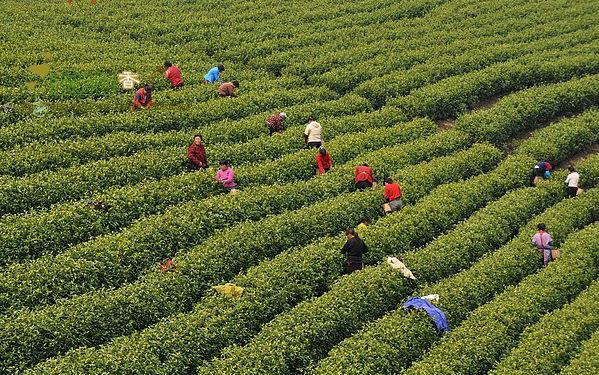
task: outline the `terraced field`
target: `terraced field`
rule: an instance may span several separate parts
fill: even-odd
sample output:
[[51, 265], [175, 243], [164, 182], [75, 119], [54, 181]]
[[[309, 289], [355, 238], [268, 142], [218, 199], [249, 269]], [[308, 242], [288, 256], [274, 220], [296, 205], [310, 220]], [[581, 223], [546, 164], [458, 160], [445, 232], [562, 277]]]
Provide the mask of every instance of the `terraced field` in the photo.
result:
[[[0, 307], [0, 374], [599, 374], [599, 316], [599, 2], [595, 0], [365, 0], [219, 1], [159, 0], [35, 1], [4, 0], [0, 6]], [[382, 186], [359, 192], [353, 187], [354, 167], [367, 161], [379, 182], [389, 175], [400, 180], [405, 208], [384, 216]], [[360, 235], [369, 248], [364, 269], [343, 275], [343, 231], [367, 215], [372, 222]], [[308, 115], [319, 120], [335, 167], [323, 175], [315, 174], [315, 150], [305, 148], [302, 136]], [[121, 91], [116, 75], [128, 69], [155, 86], [154, 108], [130, 112], [131, 91]], [[440, 337], [427, 313], [402, 309], [407, 298], [436, 293], [451, 329]], [[561, 257], [545, 267], [530, 239], [542, 221], [561, 250]], [[239, 97], [221, 99], [203, 77], [209, 67], [224, 64], [223, 80], [240, 80]], [[210, 170], [187, 172], [185, 151], [195, 133], [203, 134]], [[241, 193], [225, 195], [212, 179], [220, 158], [230, 159]], [[161, 67], [168, 58], [182, 69], [185, 87], [171, 91]], [[570, 164], [580, 172], [583, 194], [568, 199], [564, 181]], [[264, 119], [279, 110], [287, 114], [284, 133], [269, 137]], [[541, 159], [557, 165], [552, 177], [532, 186], [532, 168]], [[385, 262], [387, 256], [400, 256], [417, 279], [407, 279]], [[230, 282], [245, 288], [239, 298], [220, 294], [211, 287]], [[160, 264], [173, 257], [176, 269], [161, 273]], [[89, 206], [92, 199], [112, 205], [107, 212]]]

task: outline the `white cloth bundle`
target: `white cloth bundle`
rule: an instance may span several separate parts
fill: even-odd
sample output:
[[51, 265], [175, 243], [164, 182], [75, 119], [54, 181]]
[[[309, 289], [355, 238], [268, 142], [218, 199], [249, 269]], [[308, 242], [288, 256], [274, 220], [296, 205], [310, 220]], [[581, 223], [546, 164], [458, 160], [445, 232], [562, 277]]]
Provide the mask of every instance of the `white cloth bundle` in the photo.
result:
[[391, 267], [400, 271], [404, 277], [412, 279], [416, 279], [415, 278], [413, 274], [398, 258], [394, 257], [387, 257], [387, 262]]

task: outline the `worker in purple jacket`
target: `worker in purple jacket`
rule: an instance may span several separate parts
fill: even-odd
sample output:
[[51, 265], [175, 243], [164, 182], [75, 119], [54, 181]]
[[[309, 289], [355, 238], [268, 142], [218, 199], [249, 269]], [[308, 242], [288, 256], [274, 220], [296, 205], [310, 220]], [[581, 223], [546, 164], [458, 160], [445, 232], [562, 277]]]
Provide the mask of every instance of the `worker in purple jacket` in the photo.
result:
[[546, 232], [545, 224], [541, 223], [537, 225], [538, 231], [532, 238], [532, 244], [537, 247], [543, 258], [543, 263], [546, 267], [551, 260], [551, 251], [553, 248], [553, 242], [552, 238], [550, 234]]

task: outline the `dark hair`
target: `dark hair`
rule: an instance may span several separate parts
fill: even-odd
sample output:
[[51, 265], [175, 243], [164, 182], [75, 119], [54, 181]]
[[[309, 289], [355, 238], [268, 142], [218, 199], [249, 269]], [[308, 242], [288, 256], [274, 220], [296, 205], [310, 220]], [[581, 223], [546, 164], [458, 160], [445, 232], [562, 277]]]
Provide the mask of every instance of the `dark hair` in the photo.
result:
[[221, 159], [219, 164], [221, 165], [225, 165], [229, 166], [229, 160], [225, 159]]
[[320, 146], [319, 149], [319, 153], [322, 155], [326, 155], [327, 151], [326, 150], [323, 146]]
[[172, 66], [173, 65], [171, 61], [167, 60], [164, 62], [164, 66], [167, 67], [167, 68]]
[[363, 163], [362, 166], [368, 167], [370, 166], [366, 163]]
[[199, 134], [195, 134], [193, 138], [194, 138], [195, 141], [195, 138], [200, 137], [200, 138], [203, 142], [203, 137], [202, 135], [198, 133]]
[[357, 237], [358, 235], [354, 228], [348, 228], [345, 230], [345, 234], [348, 235], [352, 235], [353, 237]]
[[150, 84], [144, 84], [144, 86], [143, 86], [145, 90], [150, 92], [153, 91], [153, 86]]
[[309, 116], [308, 118], [308, 122], [310, 122], [314, 121], [314, 120], [313, 116]]
[[394, 183], [393, 182], [393, 181], [391, 177], [385, 177], [384, 182], [388, 184]]
[[537, 229], [540, 230], [546, 231], [545, 230], [546, 228], [544, 223], [540, 223], [537, 225]]
[[237, 80], [233, 80], [232, 83], [237, 89], [239, 86], [239, 82]]
[[222, 65], [218, 65], [218, 68], [219, 72], [225, 71], [225, 69], [224, 65], [220, 64]]
[[574, 166], [573, 165], [569, 165], [568, 170], [571, 172], [576, 172], [576, 170]]
[[370, 223], [370, 219], [367, 217], [363, 217], [362, 219], [361, 217], [360, 223], [370, 224], [368, 223]]

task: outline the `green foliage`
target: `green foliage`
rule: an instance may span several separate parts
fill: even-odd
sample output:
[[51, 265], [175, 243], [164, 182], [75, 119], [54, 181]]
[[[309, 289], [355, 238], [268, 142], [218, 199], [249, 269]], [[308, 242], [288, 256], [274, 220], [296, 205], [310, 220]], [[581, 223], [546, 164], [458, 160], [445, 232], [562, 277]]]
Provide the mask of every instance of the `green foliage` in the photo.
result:
[[518, 345], [489, 373], [494, 375], [501, 374], [555, 374], [571, 360], [579, 351], [583, 342], [588, 339], [599, 327], [599, 316], [597, 312], [599, 305], [599, 281], [595, 281], [571, 303], [543, 317], [539, 322], [526, 328], [521, 337]]
[[[249, 275], [234, 280], [241, 285], [252, 285], [259, 290], [248, 289], [247, 293], [256, 293], [269, 299], [261, 300], [250, 295], [248, 303], [240, 311], [236, 308], [228, 314], [232, 321], [226, 325], [214, 309], [227, 311], [229, 304], [223, 304], [223, 299], [215, 299], [220, 303], [215, 306], [210, 305], [214, 298], [196, 305], [192, 314], [182, 316], [166, 326], [162, 324], [142, 336], [145, 340], [158, 334], [165, 343], [160, 350], [185, 350], [193, 358], [208, 358], [237, 338], [239, 326], [244, 324], [248, 333], [257, 331], [258, 327], [283, 309], [288, 309], [294, 304], [289, 301], [298, 301], [314, 295], [325, 288], [319, 281], [315, 290], [311, 283], [315, 278], [327, 280], [326, 286], [340, 273], [340, 255], [337, 247], [325, 246], [332, 242], [337, 243], [337, 238], [323, 240], [314, 246], [303, 256], [311, 256], [301, 260], [302, 268], [276, 267], [269, 262], [257, 266]], [[216, 263], [203, 254], [212, 247], [227, 249], [217, 241], [231, 242], [232, 234], [228, 231], [187, 254], [180, 261], [188, 264], [190, 269], [182, 269], [182, 274], [171, 277], [148, 275], [138, 282], [113, 293], [100, 293], [90, 296], [84, 296], [53, 306], [34, 314], [14, 315], [12, 321], [18, 320], [19, 324], [10, 323], [5, 326], [7, 331], [15, 332], [32, 324], [46, 327], [53, 326], [54, 332], [64, 332], [64, 339], [79, 340], [84, 337], [87, 342], [106, 335], [110, 332], [119, 333], [131, 324], [122, 311], [126, 306], [137, 325], [143, 324], [146, 316], [153, 318], [177, 311], [197, 294], [203, 292], [204, 284], [214, 276], [205, 269], [207, 263]], [[450, 156], [439, 158], [423, 164], [402, 169], [398, 175], [413, 176], [405, 182], [407, 204], [411, 203], [442, 181], [449, 181], [468, 176], [490, 169], [499, 160], [499, 151], [487, 145], [477, 145], [472, 148]], [[252, 257], [265, 257], [273, 242], [282, 241], [279, 236], [290, 231], [289, 226], [309, 225], [304, 220], [313, 221], [309, 215], [305, 220], [294, 214], [287, 214], [288, 220], [277, 220], [278, 226], [266, 226], [274, 220], [267, 220], [260, 226], [247, 224], [258, 234], [252, 238], [270, 237], [269, 245], [258, 251], [252, 243], [233, 247], [246, 254], [256, 254]], [[135, 371], [147, 354], [142, 353], [131, 363], [133, 347], [138, 348], [146, 347], [147, 343], [136, 338], [106, 349], [111, 363], [118, 362], [124, 373]], [[350, 226], [368, 211], [372, 218], [380, 216], [381, 189], [375, 189], [355, 195], [350, 206], [343, 205], [343, 209], [356, 215], [355, 221], [346, 222], [344, 226]], [[291, 250], [287, 255], [281, 255], [273, 264], [296, 264], [295, 259], [305, 253], [303, 248]], [[323, 207], [331, 207], [336, 210], [335, 205], [351, 196], [343, 195], [302, 211], [317, 213]], [[191, 358], [171, 358], [173, 370], [181, 371], [181, 366], [189, 366]], [[208, 331], [217, 331], [205, 336], [206, 329], [191, 331], [178, 329], [190, 324], [213, 327]], [[40, 338], [28, 340], [27, 346], [40, 345], [47, 351], [49, 344]], [[88, 323], [92, 326], [82, 325], [81, 317], [94, 314], [95, 318]], [[219, 342], [212, 344], [205, 341], [215, 335], [221, 336]], [[378, 165], [389, 164], [379, 150]], [[23, 357], [31, 358], [36, 355], [24, 347]], [[252, 272], [265, 273], [260, 279], [251, 279]], [[119, 354], [124, 346], [128, 348], [127, 360]], [[280, 290], [273, 290], [268, 287], [274, 283], [283, 286]], [[432, 175], [435, 170], [439, 177], [432, 181], [424, 176]], [[397, 153], [397, 149], [386, 150], [391, 158]], [[162, 290], [161, 296], [152, 296], [152, 290]], [[174, 330], [183, 337], [168, 338]], [[144, 296], [132, 303], [130, 295]], [[215, 316], [205, 323], [204, 314]], [[221, 273], [228, 267], [223, 264], [218, 267]], [[282, 304], [274, 303], [281, 298], [288, 301]], [[64, 319], [67, 315], [72, 317], [72, 324]], [[327, 227], [318, 230], [333, 234]], [[319, 266], [311, 270], [310, 265], [315, 263]], [[368, 206], [368, 210], [364, 210], [363, 199]], [[318, 270], [326, 266], [324, 275]], [[66, 358], [80, 355], [76, 352]], [[206, 343], [198, 347], [197, 341]], [[326, 208], [322, 213], [322, 218], [326, 215]], [[334, 262], [323, 263], [332, 258]], [[32, 336], [29, 331], [24, 338]], [[439, 169], [440, 164], [448, 167]], [[176, 349], [168, 348], [174, 344]], [[249, 255], [245, 260], [250, 263]], [[245, 249], [249, 245], [253, 250]]]
[[[456, 373], [469, 374], [486, 372], [508, 351], [517, 345], [520, 334], [526, 326], [536, 323], [543, 315], [561, 306], [573, 298], [596, 278], [597, 274], [596, 266], [599, 247], [599, 225], [594, 224], [574, 234], [561, 246], [562, 254], [558, 262], [553, 262], [541, 272], [528, 276], [516, 286], [508, 288], [492, 301], [473, 311], [461, 325], [452, 331], [436, 346], [429, 351], [421, 361], [417, 362], [404, 373], [408, 374], [423, 374], [427, 373], [442, 374]], [[532, 264], [539, 264], [538, 252], [530, 248], [527, 253], [519, 252], [519, 263]], [[557, 233], [563, 231], [565, 221], [582, 221], [577, 216], [578, 212], [569, 211], [569, 216], [573, 219], [561, 217], [556, 221], [553, 231]], [[520, 270], [520, 267], [506, 268], [501, 267], [493, 271], [507, 276]], [[594, 220], [597, 220], [597, 202], [594, 200]], [[599, 197], [599, 191], [595, 190], [593, 194], [595, 198]], [[529, 229], [529, 234], [535, 232]]]
[[599, 347], [599, 331], [596, 331], [591, 337], [590, 339], [583, 343], [580, 354], [573, 359], [570, 364], [560, 372], [565, 375], [571, 375], [575, 374], [582, 375], [589, 375], [596, 374], [599, 369], [599, 362], [596, 354]]
[[[555, 206], [551, 206], [565, 195], [558, 181], [553, 181], [535, 188], [528, 188], [512, 192], [480, 211], [448, 234], [440, 237], [424, 249], [406, 254], [405, 262], [417, 277], [416, 281], [421, 288], [415, 294], [420, 295], [435, 293], [441, 296], [438, 306], [445, 312], [451, 328], [467, 317], [469, 312], [487, 301], [510, 284], [516, 283], [527, 275], [536, 271], [540, 264], [537, 252], [530, 250], [530, 239], [539, 221], [543, 221], [552, 228], [552, 234], [558, 243], [570, 233], [595, 220], [598, 214], [597, 204], [599, 197], [597, 189], [592, 190], [593, 193], [577, 199], [562, 201]], [[427, 314], [421, 312], [413, 313], [399, 308], [381, 319], [372, 323], [331, 350], [329, 357], [320, 362], [312, 372], [322, 374], [349, 373], [396, 373], [421, 356], [437, 339], [437, 333]], [[524, 222], [548, 207], [552, 207], [536, 217], [520, 229], [520, 236], [496, 251], [495, 248], [509, 241]], [[596, 166], [599, 162], [598, 157], [584, 166]], [[482, 256], [470, 269], [469, 263]]]

